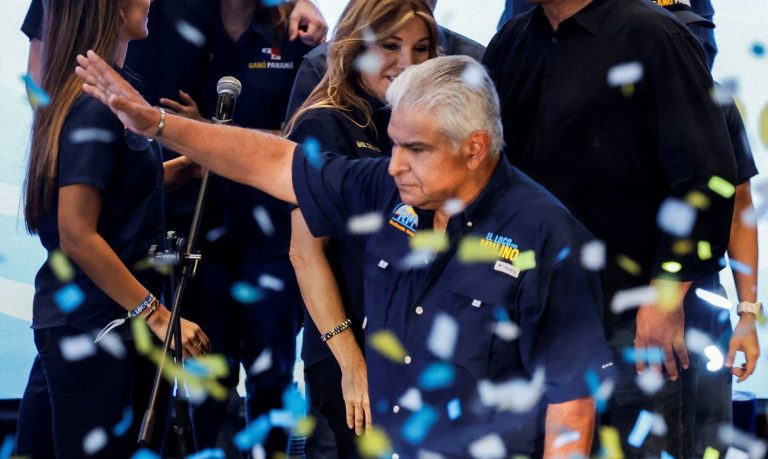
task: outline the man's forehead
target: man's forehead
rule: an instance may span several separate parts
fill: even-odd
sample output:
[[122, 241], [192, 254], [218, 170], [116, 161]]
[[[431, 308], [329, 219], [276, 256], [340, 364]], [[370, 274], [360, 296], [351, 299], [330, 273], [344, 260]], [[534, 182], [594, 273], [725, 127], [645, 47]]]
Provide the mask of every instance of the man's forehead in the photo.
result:
[[399, 109], [392, 112], [388, 129], [388, 133], [390, 137], [395, 144], [419, 143], [433, 143], [440, 134], [437, 128], [436, 117], [432, 113], [419, 110], [409, 110]]

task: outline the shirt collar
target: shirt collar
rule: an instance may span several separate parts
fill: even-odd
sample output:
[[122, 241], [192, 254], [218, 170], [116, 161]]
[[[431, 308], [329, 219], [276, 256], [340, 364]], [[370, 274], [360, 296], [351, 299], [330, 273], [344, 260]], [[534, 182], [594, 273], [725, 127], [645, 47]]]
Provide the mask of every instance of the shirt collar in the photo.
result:
[[[614, 4], [616, 0], [592, 0], [592, 2], [574, 15], [561, 23], [561, 26], [572, 22], [580, 26], [592, 35], [596, 35], [600, 27], [603, 23]], [[527, 25], [532, 25], [535, 27], [543, 27], [551, 33], [552, 29], [541, 5], [537, 5], [534, 10]]]

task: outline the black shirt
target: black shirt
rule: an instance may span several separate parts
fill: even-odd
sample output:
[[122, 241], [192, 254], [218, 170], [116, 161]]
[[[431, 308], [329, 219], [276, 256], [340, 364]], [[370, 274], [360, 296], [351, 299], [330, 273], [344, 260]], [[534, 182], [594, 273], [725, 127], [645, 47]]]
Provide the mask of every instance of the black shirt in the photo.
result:
[[[675, 260], [681, 264], [680, 280], [694, 280], [720, 271], [718, 261], [727, 247], [733, 202], [709, 191], [706, 183], [715, 175], [735, 184], [734, 158], [722, 112], [710, 99], [712, 84], [699, 43], [682, 24], [646, 0], [596, 0], [562, 23], [553, 31], [540, 5], [511, 21], [491, 41], [484, 59], [500, 95], [507, 153], [511, 161], [557, 196], [607, 248], [604, 286], [608, 303], [616, 291], [644, 284], [660, 272], [661, 263]], [[700, 261], [695, 251], [678, 255], [672, 250], [676, 240], [660, 231], [655, 222], [660, 203], [669, 196], [683, 199], [693, 190], [704, 192], [712, 201], [708, 210], [699, 212], [689, 239], [711, 243], [713, 258]], [[612, 87], [607, 83], [607, 75], [616, 65], [637, 62], [642, 68], [642, 77], [632, 88]], [[629, 257], [642, 268], [639, 277], [622, 269], [616, 261], [619, 256]]]
[[[390, 112], [383, 102], [368, 95], [358, 86], [356, 94], [371, 106], [373, 124], [364, 128], [365, 122], [362, 114], [354, 110], [348, 112], [327, 108], [313, 109], [303, 114], [289, 134], [289, 139], [302, 144], [310, 137], [318, 141], [323, 151], [333, 151], [352, 158], [371, 158], [389, 156], [391, 152], [391, 142], [387, 134]], [[363, 273], [364, 253], [361, 238], [342, 239], [330, 238], [325, 252], [336, 279], [347, 316], [352, 320], [352, 328], [360, 348], [364, 348], [362, 324], [364, 320]], [[326, 344], [321, 341], [319, 331], [305, 308], [304, 326], [305, 330], [302, 351], [302, 358], [306, 367], [333, 356]]]
[[[155, 269], [140, 269], [136, 264], [146, 258], [151, 245], [156, 244], [162, 248], [163, 240], [163, 170], [160, 148], [157, 143], [127, 130], [109, 108], [93, 97], [82, 95], [72, 108], [61, 131], [57, 171], [56, 191], [51, 202], [50, 210], [40, 224], [39, 237], [49, 255], [60, 248], [58, 220], [58, 188], [75, 184], [93, 185], [101, 192], [102, 202], [97, 229], [99, 234], [136, 278], [156, 296], [162, 293], [163, 279]], [[73, 263], [75, 275], [72, 281], [84, 294], [84, 302], [70, 313], [63, 312], [55, 299], [57, 293], [63, 286], [46, 261], [40, 269], [35, 279], [35, 295], [33, 301], [33, 329], [67, 325], [87, 331], [103, 327], [112, 320], [125, 315], [125, 310], [106, 295]], [[82, 136], [89, 137], [89, 132], [112, 138], [108, 143], [102, 140], [82, 140]], [[137, 81], [129, 73], [121, 71], [122, 76], [132, 82]]]

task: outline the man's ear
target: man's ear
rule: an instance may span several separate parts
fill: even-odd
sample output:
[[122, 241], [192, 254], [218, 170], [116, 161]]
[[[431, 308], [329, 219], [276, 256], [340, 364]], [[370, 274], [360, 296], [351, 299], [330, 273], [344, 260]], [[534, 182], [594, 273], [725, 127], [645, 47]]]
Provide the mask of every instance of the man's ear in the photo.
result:
[[467, 167], [472, 170], [477, 169], [486, 159], [489, 153], [490, 145], [490, 136], [484, 131], [475, 131], [464, 142], [462, 149], [467, 161]]

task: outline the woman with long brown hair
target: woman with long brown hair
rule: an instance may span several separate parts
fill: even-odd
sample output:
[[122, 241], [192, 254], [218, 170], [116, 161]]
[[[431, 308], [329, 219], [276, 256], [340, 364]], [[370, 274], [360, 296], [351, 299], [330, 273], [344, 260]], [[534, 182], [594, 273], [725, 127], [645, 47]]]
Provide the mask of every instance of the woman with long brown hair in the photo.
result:
[[[46, 5], [43, 33], [41, 87], [51, 96], [51, 104], [35, 109], [32, 133], [32, 145], [25, 187], [25, 218], [28, 231], [39, 236], [49, 258], [36, 275], [32, 325], [37, 353], [22, 401], [18, 420], [17, 454], [35, 457], [129, 457], [136, 437], [127, 432], [141, 416], [133, 407], [134, 393], [151, 386], [151, 379], [137, 379], [135, 371], [139, 361], [128, 325], [109, 331], [113, 320], [144, 320], [157, 337], [163, 339], [171, 313], [159, 301], [164, 280], [156, 270], [137, 268], [152, 245], [163, 243], [163, 186], [190, 178], [196, 169], [185, 157], [163, 165], [159, 146], [145, 137], [130, 133], [108, 109], [95, 99], [82, 93], [82, 82], [74, 73], [75, 57], [91, 49], [101, 53], [129, 82], [137, 79], [122, 67], [129, 41], [146, 38], [150, 0], [49, 0]], [[196, 324], [182, 319], [182, 340], [184, 356], [199, 356], [208, 352], [210, 344], [206, 335]], [[100, 328], [107, 332], [98, 344], [93, 343]]]
[[[310, 148], [326, 149], [353, 157], [376, 157], [389, 155], [391, 147], [387, 134], [389, 111], [383, 102], [388, 85], [407, 67], [425, 61], [437, 55], [437, 27], [428, 2], [423, 0], [355, 0], [350, 2], [342, 15], [328, 50], [328, 70], [324, 77], [286, 126], [290, 140], [304, 143]], [[363, 346], [363, 256], [361, 245], [354, 241], [313, 238], [299, 210], [292, 212], [291, 258], [311, 321], [306, 316], [303, 349], [306, 379], [313, 414], [329, 424], [336, 441], [336, 455], [341, 458], [357, 457], [353, 433], [361, 434], [365, 425], [371, 426], [371, 412], [368, 400], [366, 367], [361, 350]], [[307, 454], [317, 446], [310, 437]]]

